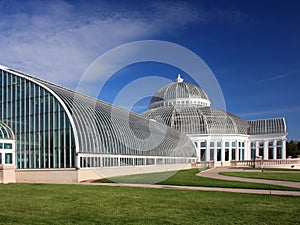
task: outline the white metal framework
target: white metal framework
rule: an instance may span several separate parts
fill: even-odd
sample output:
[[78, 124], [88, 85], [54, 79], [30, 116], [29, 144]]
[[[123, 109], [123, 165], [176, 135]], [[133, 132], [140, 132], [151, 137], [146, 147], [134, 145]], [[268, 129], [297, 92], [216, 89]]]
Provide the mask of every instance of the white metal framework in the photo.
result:
[[258, 156], [262, 156], [266, 159], [285, 159], [286, 124], [283, 118], [246, 121], [230, 113], [210, 107], [210, 102], [206, 93], [201, 88], [189, 83], [183, 82], [183, 79], [178, 76], [177, 81], [167, 85], [155, 93], [149, 105], [149, 110], [141, 114], [144, 117], [167, 125], [180, 131], [190, 137], [194, 144], [197, 154], [197, 161], [211, 161], [223, 163], [235, 160], [247, 160], [254, 159]]
[[250, 130], [249, 130], [251, 145], [251, 159], [255, 159], [256, 156], [261, 156], [265, 159], [286, 159], [286, 135], [287, 135], [285, 119], [283, 118], [267, 118], [269, 119], [251, 120], [247, 122], [250, 124]]
[[169, 164], [190, 162], [194, 160], [194, 151], [192, 142], [183, 134], [171, 128], [144, 118], [138, 115], [86, 96], [20, 72], [1, 66], [0, 71], [0, 103], [1, 107], [0, 114], [0, 119], [11, 127], [15, 134], [16, 140], [16, 165], [17, 169], [96, 167], [104, 167], [128, 165], [136, 165], [140, 163], [144, 165], [151, 165], [158, 162]]
[[173, 105], [188, 105], [190, 104], [204, 106], [210, 106], [210, 102], [206, 93], [203, 89], [192, 84], [184, 82], [182, 78], [180, 78], [180, 74], [178, 74], [178, 77], [175, 82], [168, 85], [167, 85], [159, 90], [152, 98], [149, 105], [149, 109], [152, 109], [157, 108], [162, 106]]
[[15, 156], [15, 139], [13, 131], [4, 123], [0, 121], [0, 164], [13, 164], [13, 160]]

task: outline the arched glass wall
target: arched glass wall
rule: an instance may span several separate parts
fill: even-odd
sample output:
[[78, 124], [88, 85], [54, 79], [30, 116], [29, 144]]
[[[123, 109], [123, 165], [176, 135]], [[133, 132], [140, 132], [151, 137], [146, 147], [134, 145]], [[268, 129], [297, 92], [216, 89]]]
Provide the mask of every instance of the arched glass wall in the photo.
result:
[[69, 120], [63, 108], [57, 100], [44, 88], [32, 81], [8, 72], [1, 70], [0, 75], [1, 120], [11, 127], [15, 134], [16, 142], [16, 167], [20, 169], [41, 168], [71, 168], [75, 167], [75, 144], [74, 137]]
[[[106, 167], [128, 165], [142, 165], [184, 163], [194, 161], [195, 151], [189, 138], [183, 134], [169, 127], [146, 119], [138, 115], [64, 88], [11, 69], [5, 68], [1, 70], [0, 86], [1, 90], [0, 94], [1, 104], [1, 119], [10, 126], [15, 133], [16, 139], [16, 165], [18, 169], [52, 168], [97, 167]], [[151, 123], [151, 130], [148, 128]]]

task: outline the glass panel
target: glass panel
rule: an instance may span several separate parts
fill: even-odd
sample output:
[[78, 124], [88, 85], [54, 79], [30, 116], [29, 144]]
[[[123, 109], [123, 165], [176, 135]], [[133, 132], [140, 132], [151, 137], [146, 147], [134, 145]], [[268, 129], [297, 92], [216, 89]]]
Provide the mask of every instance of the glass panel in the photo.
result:
[[229, 149], [225, 149], [225, 161], [229, 161]]
[[12, 153], [6, 153], [5, 156], [5, 164], [12, 164]]
[[236, 160], [236, 149], [232, 149], [232, 160]]
[[12, 144], [8, 143], [4, 143], [4, 149], [12, 149]]
[[221, 161], [221, 149], [217, 149], [217, 161]]
[[225, 142], [225, 147], [229, 147], [229, 142]]

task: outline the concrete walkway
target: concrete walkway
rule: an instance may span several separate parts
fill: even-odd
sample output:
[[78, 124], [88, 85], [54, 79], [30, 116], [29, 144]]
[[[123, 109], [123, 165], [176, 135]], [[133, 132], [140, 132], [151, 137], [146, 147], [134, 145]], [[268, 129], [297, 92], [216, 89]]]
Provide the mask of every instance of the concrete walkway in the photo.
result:
[[221, 175], [218, 173], [223, 172], [259, 172], [255, 170], [247, 170], [239, 169], [227, 168], [221, 167], [223, 168], [214, 168], [206, 170], [203, 171], [197, 174], [197, 175], [202, 177], [218, 179], [225, 180], [234, 181], [249, 182], [267, 184], [276, 185], [295, 188], [300, 188], [300, 182], [292, 182], [284, 181], [270, 180], [260, 179], [244, 178], [229, 176]]
[[203, 191], [226, 192], [237, 193], [255, 194], [276, 195], [296, 196], [300, 196], [300, 191], [290, 191], [270, 190], [249, 189], [232, 188], [228, 188], [208, 187], [204, 187], [184, 186], [166, 185], [146, 184], [135, 184], [115, 183], [81, 183], [79, 184], [85, 185], [106, 186], [128, 187], [152, 188], [159, 189], [171, 189], [182, 190]]

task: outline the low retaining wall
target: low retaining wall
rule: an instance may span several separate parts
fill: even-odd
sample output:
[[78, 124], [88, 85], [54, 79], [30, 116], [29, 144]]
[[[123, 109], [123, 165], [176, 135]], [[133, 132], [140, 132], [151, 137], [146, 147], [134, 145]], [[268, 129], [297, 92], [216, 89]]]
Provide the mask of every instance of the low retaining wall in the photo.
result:
[[21, 170], [16, 170], [16, 180], [17, 182], [36, 183], [60, 183], [58, 184], [65, 183], [67, 184], [72, 183], [76, 183], [78, 182], [78, 178], [77, 171], [76, 169], [23, 169]]
[[128, 175], [138, 174], [142, 174], [159, 172], [172, 171], [176, 171], [184, 169], [190, 169], [192, 164], [169, 164], [167, 165], [136, 166], [126, 167], [104, 168], [92, 168], [70, 169], [19, 169], [15, 170], [15, 179], [17, 182], [32, 183], [49, 183], [68, 184], [81, 182], [85, 181], [105, 178], [109, 178]]
[[5, 183], [3, 184], [10, 183], [14, 183], [16, 182], [15, 171], [15, 165], [9, 164], [0, 164], [0, 183]]
[[111, 178], [115, 177], [122, 176], [137, 174], [143, 174], [159, 172], [174, 171], [182, 170], [185, 169], [189, 169], [191, 168], [191, 164], [169, 164], [165, 165], [154, 165], [142, 166], [126, 167], [104, 168], [85, 168], [78, 170], [78, 181], [80, 182], [88, 180], [93, 180], [105, 178]]

